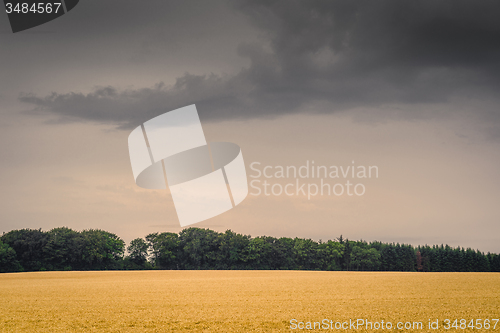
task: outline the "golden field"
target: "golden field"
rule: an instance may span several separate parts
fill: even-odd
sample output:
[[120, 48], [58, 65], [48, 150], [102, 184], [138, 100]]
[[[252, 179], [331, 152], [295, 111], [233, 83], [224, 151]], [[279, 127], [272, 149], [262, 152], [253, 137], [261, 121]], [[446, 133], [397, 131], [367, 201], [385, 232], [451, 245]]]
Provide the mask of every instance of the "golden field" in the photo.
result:
[[[442, 320], [447, 319], [491, 319], [500, 317], [500, 273], [420, 273], [374, 272], [258, 271], [105, 271], [101, 272], [45, 272], [0, 274], [0, 332], [155, 332], [190, 331], [210, 332], [347, 331], [343, 330], [291, 330], [290, 320], [295, 318], [299, 322], [330, 320], [342, 322], [363, 318], [376, 322], [422, 322], [424, 330], [377, 330], [382, 331], [416, 331], [427, 332], [428, 319], [439, 320], [440, 328], [432, 332], [473, 332], [500, 331], [500, 323], [495, 330], [459, 329], [444, 330]], [[362, 328], [348, 331], [365, 332]]]

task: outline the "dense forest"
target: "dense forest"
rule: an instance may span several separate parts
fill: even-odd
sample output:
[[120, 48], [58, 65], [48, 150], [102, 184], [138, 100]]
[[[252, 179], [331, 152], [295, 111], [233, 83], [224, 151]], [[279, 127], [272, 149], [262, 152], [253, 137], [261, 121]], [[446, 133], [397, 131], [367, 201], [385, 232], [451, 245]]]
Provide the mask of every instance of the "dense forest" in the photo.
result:
[[310, 239], [261, 236], [253, 238], [249, 236], [235, 233], [230, 230], [220, 233], [209, 229], [191, 228], [183, 229], [179, 234], [169, 232], [148, 234], [145, 238], [134, 238], [126, 248], [125, 242], [116, 235], [102, 230], [91, 229], [78, 232], [62, 226], [48, 231], [32, 229], [13, 230], [0, 236], [0, 272], [44, 271], [49, 270], [128, 270], [151, 269], [216, 269], [269, 270], [335, 270], [368, 271], [479, 272], [500, 272], [500, 256], [496, 254], [485, 254], [476, 250], [443, 246], [414, 246], [402, 244], [390, 244], [379, 242], [353, 241], [340, 237], [334, 240], [316, 242]]

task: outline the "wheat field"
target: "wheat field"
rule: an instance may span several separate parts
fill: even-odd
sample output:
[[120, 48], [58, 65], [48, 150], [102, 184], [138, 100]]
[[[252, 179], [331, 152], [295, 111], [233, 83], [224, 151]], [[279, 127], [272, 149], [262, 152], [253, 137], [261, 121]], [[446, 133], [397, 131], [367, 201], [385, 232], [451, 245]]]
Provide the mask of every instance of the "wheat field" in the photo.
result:
[[[448, 319], [491, 319], [500, 317], [500, 274], [490, 273], [408, 273], [386, 272], [322, 272], [300, 271], [106, 271], [102, 272], [45, 272], [0, 274], [0, 332], [164, 332], [187, 331], [210, 332], [251, 332], [328, 331], [317, 326], [315, 330], [305, 329], [308, 322], [331, 321], [332, 326], [359, 319], [375, 322], [408, 323], [423, 322], [423, 329], [415, 328], [399, 330], [395, 327], [377, 331], [417, 331], [428, 332], [428, 322], [438, 320], [439, 328], [431, 331], [457, 331], [455, 328], [445, 330], [443, 320]], [[340, 326], [329, 331], [377, 332], [369, 327], [343, 330]], [[494, 330], [492, 321], [489, 331], [500, 331], [500, 323]], [[469, 328], [458, 331], [487, 331]]]

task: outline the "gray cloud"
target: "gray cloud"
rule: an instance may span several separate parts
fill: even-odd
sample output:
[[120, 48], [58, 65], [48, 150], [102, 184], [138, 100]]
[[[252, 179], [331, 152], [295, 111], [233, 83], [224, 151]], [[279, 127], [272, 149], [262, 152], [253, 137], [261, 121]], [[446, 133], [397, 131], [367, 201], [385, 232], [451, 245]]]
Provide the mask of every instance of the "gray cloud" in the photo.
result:
[[[122, 127], [131, 127], [166, 111], [189, 104], [197, 103], [202, 120], [209, 120], [272, 116], [300, 111], [305, 104], [324, 101], [330, 105], [325, 112], [333, 112], [361, 106], [375, 107], [386, 104], [446, 102], [455, 96], [472, 99], [493, 99], [500, 86], [500, 20], [500, 2], [488, 0], [457, 0], [435, 1], [384, 0], [380, 1], [352, 0], [334, 1], [314, 0], [253, 1], [242, 0], [233, 5], [261, 32], [262, 43], [241, 43], [237, 50], [239, 55], [250, 60], [250, 65], [234, 75], [203, 75], [185, 74], [170, 86], [160, 83], [152, 87], [124, 90], [113, 87], [100, 87], [89, 93], [55, 93], [42, 97], [24, 93], [19, 99], [34, 106], [33, 112], [50, 113], [69, 120], [87, 120], [117, 124]], [[498, 120], [497, 111], [489, 111], [488, 118]], [[126, 18], [135, 9], [124, 7]]]

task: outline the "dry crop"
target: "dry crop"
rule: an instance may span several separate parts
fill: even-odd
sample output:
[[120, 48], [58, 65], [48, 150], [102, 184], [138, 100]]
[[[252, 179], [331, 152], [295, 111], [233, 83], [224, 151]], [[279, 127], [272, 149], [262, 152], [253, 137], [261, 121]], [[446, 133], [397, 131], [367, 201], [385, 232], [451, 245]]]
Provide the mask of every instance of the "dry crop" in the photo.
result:
[[[473, 328], [444, 330], [444, 320], [466, 319], [468, 325], [472, 319], [492, 319], [500, 317], [500, 273], [423, 273], [367, 272], [273, 271], [105, 271], [101, 272], [47, 272], [0, 274], [0, 331], [11, 332], [161, 332], [184, 331], [228, 332], [319, 331], [366, 331], [366, 327], [352, 330], [352, 326], [346, 330], [298, 329], [299, 325], [327, 320], [334, 324], [360, 319], [393, 324], [423, 322], [423, 329], [413, 328], [404, 331], [436, 332], [453, 331], [500, 332], [500, 323], [493, 329], [494, 321], [488, 330]], [[439, 330], [428, 330], [429, 319], [433, 322], [439, 319]], [[391, 330], [367, 330], [371, 332], [400, 331], [395, 327]], [[291, 319], [296, 319], [297, 330], [292, 330]]]

